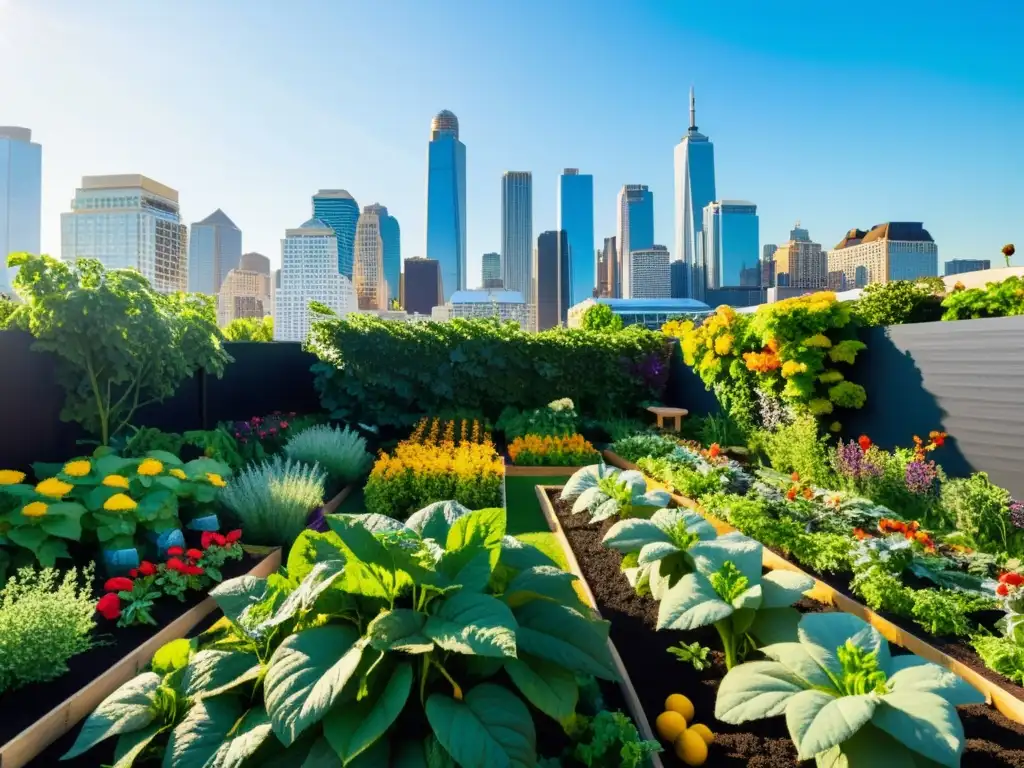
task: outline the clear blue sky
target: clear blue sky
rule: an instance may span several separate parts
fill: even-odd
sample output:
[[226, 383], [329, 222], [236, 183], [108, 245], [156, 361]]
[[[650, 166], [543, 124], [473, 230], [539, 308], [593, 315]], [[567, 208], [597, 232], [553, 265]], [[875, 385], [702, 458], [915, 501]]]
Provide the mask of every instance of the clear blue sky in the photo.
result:
[[864, 0], [855, 4], [796, 0], [732, 0], [726, 4], [683, 0], [454, 0], [248, 0], [183, 0], [167, 3], [127, 0], [0, 0], [0, 123], [28, 126], [43, 145], [43, 250], [59, 255], [60, 220], [82, 175], [141, 172], [180, 190], [184, 220], [194, 222], [221, 206], [243, 231], [243, 246], [279, 261], [282, 232], [308, 219], [311, 194], [320, 188], [347, 188], [362, 205], [379, 200], [401, 221], [403, 256], [424, 254], [426, 150], [431, 116], [444, 107], [457, 113], [467, 150], [469, 283], [479, 284], [481, 253], [500, 249], [500, 176], [507, 169], [534, 172], [534, 235], [554, 227], [556, 178], [564, 166], [594, 174], [596, 239], [615, 234], [615, 197], [622, 183], [647, 183], [654, 192], [657, 240], [673, 247], [673, 149], [688, 124], [687, 88], [696, 86], [698, 126], [715, 142], [718, 195], [758, 203], [762, 242], [783, 242], [796, 219], [828, 248], [849, 229], [891, 220], [922, 220], [938, 242], [940, 261], [958, 257], [999, 258], [1006, 241], [1024, 247], [1024, 5], [1016, 0], [978, 0], [967, 6], [947, 0]]

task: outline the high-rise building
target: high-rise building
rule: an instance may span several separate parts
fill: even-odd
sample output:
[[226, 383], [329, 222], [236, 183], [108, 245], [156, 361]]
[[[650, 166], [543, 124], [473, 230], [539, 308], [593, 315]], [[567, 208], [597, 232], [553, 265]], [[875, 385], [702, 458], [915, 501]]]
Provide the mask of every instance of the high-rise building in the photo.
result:
[[947, 276], [969, 272], [991, 269], [991, 261], [979, 259], [953, 259], [944, 263], [944, 274]]
[[842, 271], [850, 288], [860, 288], [873, 283], [884, 283], [894, 280], [913, 280], [924, 277], [938, 276], [938, 262], [937, 245], [921, 222], [890, 222], [877, 225], [869, 231], [851, 229], [842, 241], [827, 254], [827, 272]]
[[615, 295], [627, 298], [633, 297], [631, 290], [631, 276], [629, 268], [632, 261], [629, 257], [632, 251], [643, 251], [651, 249], [654, 244], [654, 219], [653, 196], [646, 185], [628, 184], [623, 186], [618, 195], [617, 217], [617, 240], [621, 261]]
[[441, 268], [437, 260], [420, 257], [411, 257], [404, 260], [404, 274], [403, 278], [404, 290], [403, 308], [410, 314], [431, 314], [434, 307], [443, 304]]
[[388, 308], [389, 291], [385, 277], [384, 256], [384, 240], [382, 234], [382, 223], [388, 216], [386, 208], [377, 204], [364, 207], [357, 226], [354, 251], [353, 282], [356, 293], [359, 309], [383, 310]]
[[695, 98], [692, 86], [690, 92], [690, 127], [674, 150], [675, 200], [675, 253], [687, 266], [688, 297], [702, 301], [706, 285], [706, 272], [699, 249], [703, 224], [703, 211], [706, 206], [717, 199], [715, 181], [713, 143], [704, 135], [699, 133], [695, 120]]
[[181, 223], [177, 191], [142, 175], [85, 176], [71, 204], [72, 211], [61, 215], [61, 259], [69, 263], [80, 257], [97, 258], [107, 269], [134, 268], [150, 281], [155, 290], [166, 293], [186, 290], [188, 279], [187, 257], [188, 251], [188, 233], [186, 225]]
[[314, 217], [295, 229], [287, 229], [281, 244], [282, 256], [279, 287], [276, 292], [275, 307], [274, 340], [305, 342], [311, 324], [310, 301], [316, 301], [325, 305], [342, 317], [357, 309], [357, 301], [352, 281], [340, 273], [338, 265], [338, 239], [334, 229]]
[[760, 287], [759, 223], [755, 204], [746, 201], [724, 200], [709, 203], [703, 211], [702, 240], [703, 257], [706, 279], [706, 289], [718, 289], [728, 287]]
[[598, 264], [598, 275], [597, 296], [603, 298], [610, 298], [617, 297], [617, 291], [619, 268], [619, 262], [617, 246], [617, 236], [603, 238], [603, 248], [597, 252]]
[[188, 291], [216, 295], [220, 290], [221, 284], [229, 271], [238, 268], [242, 253], [242, 233], [227, 215], [219, 208], [203, 220], [192, 224], [189, 239], [188, 274]]
[[534, 290], [531, 303], [536, 307], [537, 330], [544, 330], [566, 323], [569, 308], [572, 304], [570, 279], [571, 273], [570, 255], [572, 247], [568, 245], [568, 233], [560, 231], [545, 231], [538, 236], [535, 254], [535, 264], [533, 272], [535, 276]]
[[593, 177], [589, 174], [580, 174], [578, 169], [566, 168], [559, 178], [557, 209], [557, 229], [566, 232], [567, 254], [559, 258], [569, 260], [570, 305], [592, 297], [593, 289], [597, 285], [593, 255], [595, 251], [594, 242], [594, 208]]
[[627, 298], [642, 299], [671, 299], [671, 280], [670, 255], [666, 245], [652, 245], [651, 247], [637, 250], [632, 250], [629, 255], [629, 264], [628, 269], [630, 294]]
[[529, 295], [533, 277], [531, 273], [533, 241], [532, 214], [532, 172], [505, 171], [502, 178], [501, 195], [501, 276], [505, 290], [519, 291], [524, 296]]
[[17, 269], [7, 267], [8, 255], [17, 252], [26, 252], [38, 255], [40, 251], [41, 211], [41, 145], [31, 142], [31, 129], [9, 126], [0, 126], [0, 293], [13, 293], [13, 282]]
[[828, 268], [826, 254], [819, 243], [812, 242], [807, 230], [800, 227], [799, 222], [791, 232], [791, 239], [777, 248], [773, 256], [775, 285], [781, 288], [824, 289], [828, 284]]
[[338, 264], [340, 273], [351, 280], [353, 276], [354, 246], [357, 223], [360, 215], [359, 205], [347, 191], [342, 189], [319, 190], [312, 198], [313, 217], [326, 224], [334, 230], [337, 238]]
[[271, 274], [269, 258], [264, 255], [256, 252], [243, 253], [238, 264], [240, 269], [269, 275]]
[[246, 318], [260, 319], [272, 313], [272, 295], [271, 278], [269, 271], [263, 272], [238, 267], [229, 271], [222, 282], [217, 297], [217, 324], [222, 328], [235, 319]]
[[465, 290], [466, 283], [466, 147], [459, 139], [459, 125], [457, 117], [449, 110], [442, 110], [432, 119], [428, 158], [426, 256], [440, 264], [443, 297], [446, 301], [457, 290]]
[[486, 289], [503, 289], [504, 283], [501, 254], [494, 252], [489, 252], [482, 255], [482, 286]]
[[401, 232], [399, 223], [396, 217], [390, 214], [385, 206], [380, 206], [380, 230], [383, 241], [383, 254], [384, 276], [388, 289], [387, 304], [389, 309], [394, 302], [400, 302], [400, 285], [402, 264], [401, 251]]
[[762, 288], [775, 287], [776, 276], [774, 256], [779, 247], [775, 244], [764, 244], [762, 247], [760, 270], [760, 285]]
[[685, 299], [688, 293], [689, 270], [685, 262], [680, 259], [675, 259], [670, 262], [670, 273], [671, 277], [670, 286], [671, 299]]

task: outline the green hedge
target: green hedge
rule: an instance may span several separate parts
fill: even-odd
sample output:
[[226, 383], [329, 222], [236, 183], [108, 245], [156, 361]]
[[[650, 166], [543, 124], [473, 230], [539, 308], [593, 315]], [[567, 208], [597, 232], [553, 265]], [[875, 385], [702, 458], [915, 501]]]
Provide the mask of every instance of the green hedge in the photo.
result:
[[660, 333], [633, 326], [619, 332], [555, 329], [538, 333], [527, 333], [514, 324], [489, 319], [415, 323], [389, 321], [370, 315], [353, 315], [343, 319], [333, 317], [315, 322], [306, 346], [323, 361], [313, 365], [316, 387], [324, 407], [336, 418], [386, 426], [409, 426], [420, 418], [456, 408], [477, 412], [495, 420], [506, 405], [523, 409], [540, 407], [557, 398], [571, 397], [580, 413], [600, 417], [631, 413], [643, 402], [660, 399], [667, 381], [670, 345]]

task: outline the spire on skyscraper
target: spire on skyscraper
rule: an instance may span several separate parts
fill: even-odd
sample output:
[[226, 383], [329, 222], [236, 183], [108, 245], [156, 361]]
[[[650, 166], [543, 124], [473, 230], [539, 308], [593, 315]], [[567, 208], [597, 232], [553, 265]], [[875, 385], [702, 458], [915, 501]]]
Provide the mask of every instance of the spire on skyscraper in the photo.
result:
[[690, 124], [689, 128], [691, 132], [696, 132], [697, 128], [695, 121], [695, 99], [694, 88], [691, 84], [690, 91]]

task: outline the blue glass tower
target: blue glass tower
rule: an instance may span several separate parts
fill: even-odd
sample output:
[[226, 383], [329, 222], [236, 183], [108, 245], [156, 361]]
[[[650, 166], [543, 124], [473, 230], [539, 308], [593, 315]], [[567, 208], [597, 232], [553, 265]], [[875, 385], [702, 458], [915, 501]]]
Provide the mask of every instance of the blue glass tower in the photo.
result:
[[335, 230], [338, 244], [338, 262], [339, 272], [351, 280], [353, 276], [354, 247], [357, 224], [360, 214], [359, 205], [346, 190], [320, 190], [313, 198], [313, 217], [328, 225]]
[[759, 222], [755, 205], [751, 202], [726, 200], [711, 203], [705, 207], [702, 226], [706, 272], [706, 289], [712, 289], [759, 285], [760, 270], [759, 253]]
[[459, 126], [457, 117], [449, 110], [442, 110], [433, 118], [428, 154], [426, 253], [428, 258], [440, 263], [443, 300], [447, 301], [456, 290], [466, 290], [466, 161], [465, 146], [459, 139]]
[[654, 218], [653, 195], [646, 185], [627, 184], [620, 190], [618, 204], [618, 240], [621, 266], [619, 270], [615, 296], [632, 299], [632, 281], [630, 273], [630, 252], [651, 249], [654, 245]]
[[596, 272], [594, 236], [594, 212], [593, 177], [589, 174], [580, 174], [578, 169], [564, 169], [559, 179], [557, 217], [557, 229], [565, 232], [569, 252], [568, 256], [570, 293], [570, 307], [592, 297], [596, 284]]
[[383, 243], [383, 270], [388, 289], [388, 306], [390, 307], [392, 301], [400, 300], [401, 251], [400, 238], [400, 226], [396, 218], [388, 213], [386, 207], [382, 207], [382, 211], [380, 215], [380, 232]]
[[687, 265], [689, 298], [703, 300], [708, 277], [703, 259], [702, 236], [704, 208], [716, 199], [713, 144], [707, 137], [698, 132], [695, 122], [695, 98], [692, 87], [690, 93], [690, 127], [674, 150], [675, 188], [675, 258], [680, 259]]

